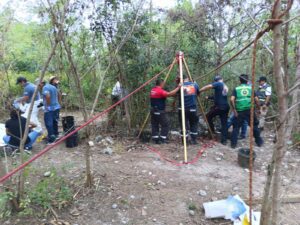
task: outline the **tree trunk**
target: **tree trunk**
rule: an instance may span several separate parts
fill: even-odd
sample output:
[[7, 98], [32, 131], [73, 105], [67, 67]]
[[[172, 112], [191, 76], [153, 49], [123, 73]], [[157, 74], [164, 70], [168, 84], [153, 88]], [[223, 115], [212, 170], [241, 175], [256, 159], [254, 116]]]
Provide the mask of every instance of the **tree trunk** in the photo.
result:
[[[128, 86], [128, 84], [125, 73], [124, 74], [124, 69], [121, 64], [119, 54], [118, 56], [116, 53], [115, 58], [119, 72], [119, 78], [121, 82], [121, 86], [122, 84], [123, 86], [122, 90], [124, 90], [124, 87]], [[120, 103], [123, 104], [125, 111], [125, 115], [127, 122], [127, 127], [129, 132], [131, 129], [131, 125], [130, 108], [129, 110], [130, 102], [130, 98], [129, 98], [125, 100], [125, 102]], [[122, 92], [125, 94], [127, 93]], [[122, 97], [124, 97], [123, 95]]]
[[[284, 37], [283, 54], [283, 60], [284, 78], [284, 82], [285, 90], [288, 90], [289, 84], [288, 67], [289, 69], [288, 54], [288, 40], [289, 28], [289, 24], [288, 22], [285, 26], [284, 31]], [[290, 19], [289, 18], [289, 11], [286, 16], [286, 20]]]
[[[276, 92], [278, 97], [279, 117], [280, 124], [277, 131], [278, 135], [277, 136], [277, 142], [275, 147], [275, 151], [277, 151], [275, 159], [275, 168], [273, 181], [272, 196], [272, 214], [271, 225], [279, 225], [280, 221], [279, 222], [280, 205], [281, 183], [281, 175], [282, 163], [284, 155], [287, 149], [286, 142], [286, 124], [285, 119], [287, 111], [287, 104], [285, 92], [284, 81], [282, 77], [281, 68], [281, 30], [282, 24], [276, 24], [273, 30], [274, 60], [274, 75], [276, 87]], [[278, 18], [280, 14], [281, 0], [278, 0], [278, 4], [275, 4], [274, 11], [274, 18]]]
[[[298, 119], [299, 110], [299, 106], [298, 106], [291, 110], [290, 115], [288, 118], [288, 125], [286, 133], [287, 133], [287, 137], [286, 135], [287, 140], [289, 140], [293, 137], [291, 137], [292, 131], [296, 130], [299, 122]], [[296, 70], [294, 84], [300, 83], [300, 42], [299, 40], [298, 44], [296, 56]], [[297, 104], [300, 100], [300, 91], [298, 86], [291, 94], [292, 96], [291, 106], [293, 106]]]
[[[85, 123], [88, 119], [88, 116], [86, 108], [85, 100], [83, 91], [81, 86], [80, 77], [78, 73], [77, 68], [74, 62], [71, 49], [66, 40], [64, 32], [61, 29], [62, 34], [62, 38], [61, 39], [64, 45], [67, 54], [68, 60], [70, 63], [74, 78], [76, 87], [79, 95], [80, 109], [82, 113]], [[86, 185], [87, 187], [91, 187], [93, 183], [92, 175], [91, 172], [90, 153], [90, 149], [91, 148], [87, 147], [84, 152], [85, 153], [86, 169]], [[89, 129], [86, 129], [87, 133], [88, 138], [89, 136]]]
[[[32, 97], [32, 100], [29, 107], [29, 110], [27, 118], [26, 123], [24, 134], [24, 135], [20, 143], [20, 147], [21, 159], [21, 163], [23, 164], [25, 160], [24, 155], [24, 150], [25, 142], [26, 142], [29, 131], [29, 125], [32, 112], [34, 103], [34, 100], [37, 95], [38, 91], [38, 87], [37, 86]], [[47, 69], [53, 56], [54, 56], [58, 41], [55, 41], [50, 53], [47, 59], [40, 75], [39, 80], [42, 81], [45, 75]], [[23, 198], [24, 190], [24, 185], [25, 181], [24, 177], [24, 173], [23, 169], [20, 175], [18, 184], [17, 199], [19, 203], [21, 198]]]

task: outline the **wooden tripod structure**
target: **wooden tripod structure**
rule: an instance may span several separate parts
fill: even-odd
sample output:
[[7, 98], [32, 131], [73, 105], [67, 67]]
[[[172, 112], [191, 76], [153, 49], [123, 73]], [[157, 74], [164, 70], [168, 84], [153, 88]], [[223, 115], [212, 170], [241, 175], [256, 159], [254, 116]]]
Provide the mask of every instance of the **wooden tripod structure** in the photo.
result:
[[[173, 69], [176, 62], [178, 63], [179, 67], [180, 83], [184, 84], [183, 83], [183, 65], [184, 67], [190, 80], [194, 81], [189, 70], [186, 60], [185, 60], [183, 52], [179, 51], [173, 61], [164, 80], [166, 83], [168, 79], [172, 70]], [[181, 112], [182, 114], [182, 130], [183, 134], [184, 154], [184, 161], [186, 164], [187, 160], [187, 156], [186, 139], [186, 133], [184, 104], [182, 104]], [[207, 125], [210, 136], [213, 138], [213, 135], [207, 120], [205, 113], [204, 108], [200, 99], [200, 96], [198, 96], [197, 99], [200, 111]], [[141, 127], [138, 135], [137, 137], [138, 139], [145, 128], [149, 120], [150, 116], [150, 112], [149, 112], [146, 117]], [[181, 102], [185, 103], [184, 102], [184, 97], [183, 86], [181, 86], [180, 95], [181, 93]]]

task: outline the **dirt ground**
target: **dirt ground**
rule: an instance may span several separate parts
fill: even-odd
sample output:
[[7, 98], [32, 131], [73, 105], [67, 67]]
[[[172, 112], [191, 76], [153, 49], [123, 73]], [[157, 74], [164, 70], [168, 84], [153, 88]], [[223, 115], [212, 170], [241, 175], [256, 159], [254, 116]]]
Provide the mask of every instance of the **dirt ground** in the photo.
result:
[[[68, 222], [73, 225], [117, 225], [122, 224], [141, 225], [145, 224], [158, 225], [173, 225], [196, 224], [202, 225], [221, 224], [232, 224], [232, 222], [221, 219], [206, 219], [202, 205], [204, 202], [223, 199], [236, 194], [247, 201], [248, 195], [248, 187], [249, 171], [239, 166], [237, 162], [237, 149], [231, 149], [229, 144], [225, 146], [217, 143], [212, 147], [207, 149], [196, 163], [191, 165], [177, 166], [170, 163], [149, 150], [146, 145], [137, 142], [133, 139], [116, 137], [114, 133], [110, 133], [97, 138], [102, 140], [108, 137], [112, 137], [113, 143], [108, 145], [113, 151], [112, 155], [102, 153], [105, 147], [101, 141], [97, 143], [94, 138], [95, 147], [91, 147], [91, 157], [94, 182], [95, 186], [91, 189], [83, 188], [85, 168], [84, 150], [88, 148], [87, 141], [82, 141], [78, 147], [68, 148], [61, 144], [33, 163], [32, 167], [39, 170], [33, 179], [42, 179], [44, 173], [52, 167], [56, 168], [61, 176], [69, 183], [76, 187], [73, 203], [67, 208], [57, 212], [59, 219]], [[261, 148], [255, 147], [256, 157], [253, 176], [253, 194], [255, 199], [262, 197], [267, 165], [270, 160], [273, 147], [274, 133], [265, 131], [263, 135], [266, 144]], [[284, 196], [300, 194], [300, 179], [299, 172], [300, 154], [299, 150], [290, 150], [285, 157], [283, 172], [283, 184]], [[179, 162], [183, 160], [183, 149], [177, 137], [168, 144], [160, 145], [148, 144], [160, 151], [166, 157]], [[281, 225], [300, 225], [300, 204], [285, 204], [281, 211]], [[45, 224], [54, 218], [38, 218], [34, 217], [24, 218], [12, 217], [0, 222], [5, 225], [16, 224]], [[197, 146], [188, 146], [188, 159], [192, 160], [206, 140], [202, 140]], [[37, 153], [45, 145], [40, 143], [33, 149], [33, 153]], [[239, 147], [247, 146], [248, 141], [239, 141]], [[197, 206], [193, 214], [189, 210], [189, 206]], [[260, 210], [260, 205], [255, 205], [256, 210]]]

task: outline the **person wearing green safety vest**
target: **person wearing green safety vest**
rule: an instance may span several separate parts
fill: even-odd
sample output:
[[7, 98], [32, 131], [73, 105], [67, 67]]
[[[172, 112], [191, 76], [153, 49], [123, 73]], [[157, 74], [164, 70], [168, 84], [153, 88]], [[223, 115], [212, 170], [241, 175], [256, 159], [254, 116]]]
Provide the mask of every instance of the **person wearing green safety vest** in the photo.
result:
[[[248, 75], [242, 73], [239, 77], [240, 81], [240, 85], [236, 87], [233, 91], [230, 101], [232, 109], [235, 115], [235, 118], [233, 124], [233, 130], [231, 138], [231, 146], [232, 148], [236, 148], [238, 139], [238, 134], [240, 129], [243, 124], [244, 121], [248, 121], [247, 122], [250, 127], [250, 122], [251, 112], [250, 114], [251, 106], [251, 101], [252, 87], [247, 84], [248, 80]], [[253, 132], [256, 144], [260, 147], [262, 146], [264, 142], [260, 135], [260, 131], [258, 127], [259, 122], [258, 121], [255, 114], [254, 113], [254, 117]], [[255, 96], [255, 102], [259, 108], [259, 101], [256, 95]]]

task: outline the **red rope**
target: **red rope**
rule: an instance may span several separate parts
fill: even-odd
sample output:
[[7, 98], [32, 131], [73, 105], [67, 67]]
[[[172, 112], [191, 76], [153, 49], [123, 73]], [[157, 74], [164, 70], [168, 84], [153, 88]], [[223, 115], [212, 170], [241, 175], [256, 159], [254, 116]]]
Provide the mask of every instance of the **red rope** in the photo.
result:
[[174, 160], [172, 160], [163, 155], [159, 150], [153, 147], [146, 145], [145, 146], [152, 152], [156, 154], [162, 159], [176, 166], [184, 166], [190, 164], [195, 164], [199, 159], [207, 148], [210, 148], [214, 146], [214, 143], [207, 143], [203, 144], [201, 149], [199, 150], [198, 151], [196, 157], [192, 159], [192, 160], [185, 163], [186, 162], [181, 163]]
[[172, 65], [172, 64], [165, 68], [159, 73], [143, 84], [135, 90], [126, 96], [121, 99], [117, 102], [109, 107], [105, 110], [90, 119], [82, 125], [60, 139], [56, 142], [48, 146], [42, 150], [42, 151], [35, 155], [29, 160], [14, 169], [2, 177], [0, 179], [0, 183], [2, 183], [10, 177], [37, 159], [56, 146], [61, 143], [68, 138], [97, 119], [101, 117], [107, 113], [112, 109], [131, 96], [146, 86], [155, 79], [159, 76]]

